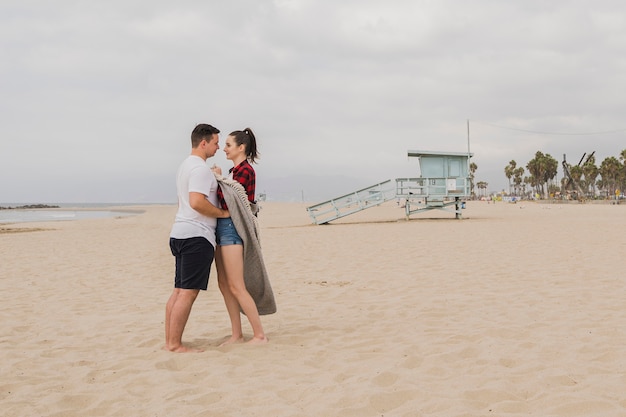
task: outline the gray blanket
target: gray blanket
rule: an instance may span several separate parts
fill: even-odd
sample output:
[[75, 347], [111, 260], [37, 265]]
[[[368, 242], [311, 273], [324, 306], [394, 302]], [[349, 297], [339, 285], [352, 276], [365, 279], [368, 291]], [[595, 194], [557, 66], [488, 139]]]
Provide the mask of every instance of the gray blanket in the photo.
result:
[[234, 225], [243, 242], [244, 255], [244, 280], [247, 290], [254, 300], [260, 315], [274, 314], [277, 310], [275, 300], [263, 259], [260, 242], [259, 228], [255, 214], [258, 210], [255, 204], [249, 202], [243, 186], [237, 181], [216, 175], [217, 180], [220, 186], [231, 217]]

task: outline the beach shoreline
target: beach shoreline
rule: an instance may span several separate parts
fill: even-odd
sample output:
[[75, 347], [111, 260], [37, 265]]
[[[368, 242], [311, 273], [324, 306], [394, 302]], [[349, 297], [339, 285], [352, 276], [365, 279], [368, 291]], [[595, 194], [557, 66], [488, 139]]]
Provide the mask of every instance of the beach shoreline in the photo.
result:
[[73, 221], [82, 220], [90, 218], [100, 218], [137, 215], [142, 213], [146, 210], [138, 207], [130, 206], [109, 205], [111, 206], [85, 207], [78, 206], [74, 207], [47, 206], [45, 207], [18, 207], [6, 208], [0, 211], [0, 226], [4, 229], [9, 229], [11, 225], [20, 224], [28, 224], [55, 221]]

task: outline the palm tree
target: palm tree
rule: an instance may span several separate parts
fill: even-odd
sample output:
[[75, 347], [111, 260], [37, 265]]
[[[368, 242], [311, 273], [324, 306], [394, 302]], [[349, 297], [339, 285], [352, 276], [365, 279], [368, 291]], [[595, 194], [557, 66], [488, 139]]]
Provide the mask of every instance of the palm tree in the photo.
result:
[[470, 195], [474, 196], [474, 183], [475, 173], [478, 168], [477, 164], [473, 162], [471, 162], [469, 166], [470, 173], [469, 177], [470, 181]]
[[515, 160], [511, 160], [508, 165], [504, 168], [505, 175], [507, 178], [509, 182], [509, 194], [511, 194], [511, 178], [514, 174], [516, 167], [516, 162]]
[[[581, 190], [582, 192], [584, 189], [584, 185], [582, 179], [581, 181], [583, 174], [583, 169], [580, 165], [575, 165], [570, 167], [569, 171], [571, 177], [574, 182], [574, 187], [576, 188], [573, 188], [576, 193], [577, 187], [575, 184], [580, 184]], [[584, 198], [584, 196], [580, 196], [579, 198]]]
[[543, 161], [544, 171], [544, 175], [543, 180], [546, 184], [553, 180], [557, 176], [558, 168], [559, 164], [557, 160], [550, 155], [545, 153], [545, 157]]
[[606, 191], [608, 196], [614, 195], [616, 190], [620, 184], [620, 177], [623, 176], [623, 165], [616, 157], [607, 157], [602, 162], [599, 169], [599, 173], [602, 178], [601, 183], [602, 188]]
[[488, 184], [487, 182], [483, 181], [478, 181], [476, 185], [479, 190], [484, 190], [483, 195], [486, 196], [486, 191]]
[[528, 192], [530, 195], [530, 190], [527, 191], [527, 187], [534, 188], [536, 182], [533, 176], [531, 175], [524, 177], [523, 181], [523, 185], [524, 193], [525, 194]]
[[518, 167], [513, 171], [514, 183], [514, 187], [515, 195], [519, 195], [520, 193], [520, 188], [522, 183], [523, 177], [525, 171], [523, 167]]
[[598, 168], [595, 164], [595, 158], [592, 154], [585, 162], [582, 167], [587, 192], [590, 193], [592, 197], [595, 196], [595, 186], [597, 177], [599, 173]]
[[620, 156], [620, 160], [622, 161], [623, 165], [621, 171], [621, 175], [620, 188], [622, 195], [625, 193], [626, 185], [626, 149], [625, 149], [621, 151]]
[[545, 197], [546, 195], [546, 185], [557, 175], [558, 162], [551, 155], [536, 151], [535, 158], [528, 162], [526, 167], [531, 175], [536, 192]]

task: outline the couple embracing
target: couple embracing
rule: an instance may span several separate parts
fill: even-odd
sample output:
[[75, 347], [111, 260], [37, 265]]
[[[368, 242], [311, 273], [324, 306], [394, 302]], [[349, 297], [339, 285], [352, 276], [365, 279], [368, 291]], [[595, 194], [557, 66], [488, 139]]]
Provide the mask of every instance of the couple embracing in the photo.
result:
[[201, 290], [207, 290], [211, 265], [215, 259], [219, 285], [231, 323], [232, 333], [221, 345], [244, 342], [240, 311], [245, 314], [252, 328], [253, 336], [247, 343], [259, 344], [268, 343], [259, 315], [274, 313], [277, 309], [261, 253], [256, 215], [255, 192], [255, 172], [251, 164], [258, 158], [256, 139], [250, 128], [232, 132], [225, 141], [224, 151], [233, 164], [228, 177], [222, 177], [220, 167], [209, 167], [205, 161], [216, 154], [219, 147], [219, 129], [207, 124], [198, 124], [191, 133], [191, 153], [180, 166], [177, 177], [178, 210], [170, 234], [170, 249], [175, 258], [175, 281], [174, 289], [166, 305], [165, 330], [165, 349], [174, 352], [191, 352], [200, 350], [182, 344], [182, 335], [194, 302]]

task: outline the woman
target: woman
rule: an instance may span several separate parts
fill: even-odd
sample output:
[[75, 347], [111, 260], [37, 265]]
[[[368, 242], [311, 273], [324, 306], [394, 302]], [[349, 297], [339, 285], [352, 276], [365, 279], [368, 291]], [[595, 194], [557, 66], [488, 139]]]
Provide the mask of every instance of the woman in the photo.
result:
[[[244, 243], [233, 222], [232, 218], [218, 219], [216, 234], [217, 246], [215, 259], [218, 275], [218, 281], [231, 322], [232, 334], [221, 346], [244, 341], [240, 311], [246, 315], [252, 328], [253, 338], [247, 343], [259, 344], [268, 342], [262, 326], [258, 309], [244, 282]], [[243, 186], [249, 202], [254, 202], [255, 196], [255, 171], [251, 165], [258, 157], [256, 139], [251, 129], [247, 128], [242, 131], [234, 131], [227, 137], [224, 148], [227, 159], [233, 161], [233, 167], [229, 171], [231, 177]], [[221, 206], [225, 211], [227, 206], [222, 189], [225, 185], [222, 181], [217, 193]], [[214, 173], [221, 175], [220, 167], [214, 167]]]

